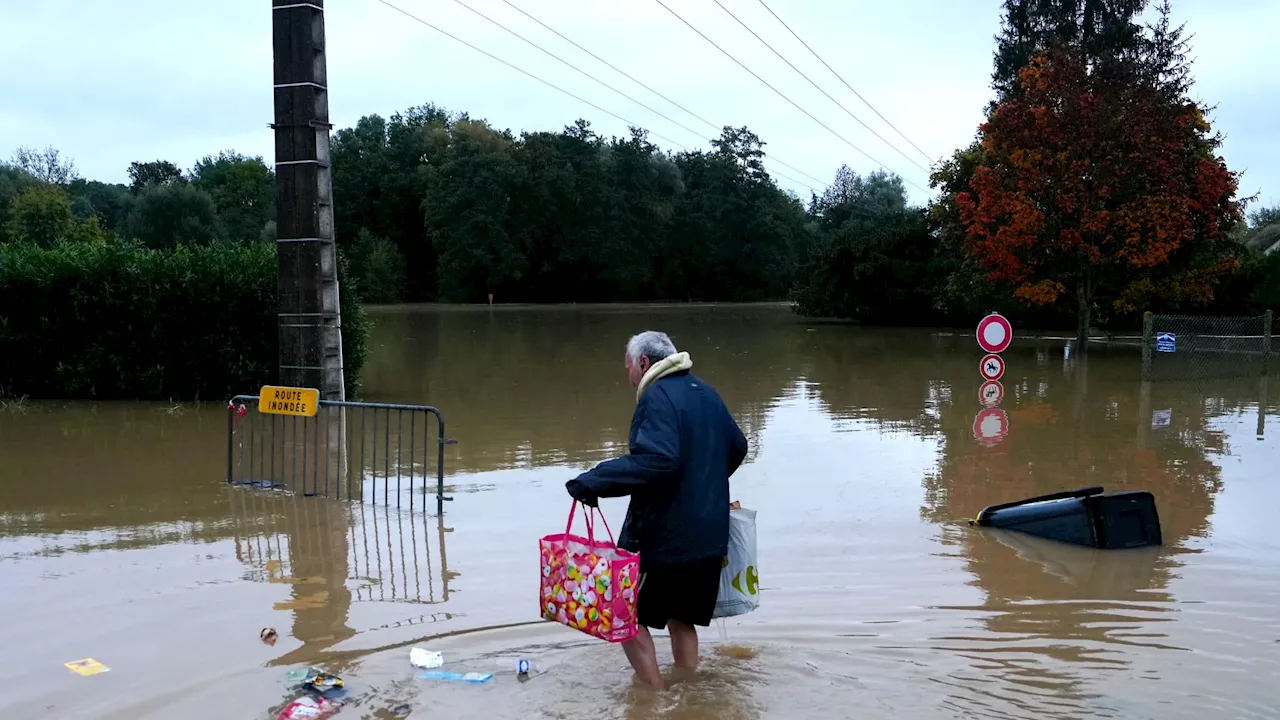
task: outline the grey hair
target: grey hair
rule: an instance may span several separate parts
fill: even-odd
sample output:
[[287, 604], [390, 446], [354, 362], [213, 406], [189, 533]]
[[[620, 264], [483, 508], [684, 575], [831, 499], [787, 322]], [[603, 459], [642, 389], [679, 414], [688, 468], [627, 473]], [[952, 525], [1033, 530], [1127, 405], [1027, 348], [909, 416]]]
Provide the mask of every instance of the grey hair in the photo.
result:
[[656, 363], [678, 352], [667, 334], [656, 331], [645, 331], [634, 336], [628, 341], [626, 349], [627, 355], [633, 363], [638, 363], [642, 356], [648, 357], [651, 363]]

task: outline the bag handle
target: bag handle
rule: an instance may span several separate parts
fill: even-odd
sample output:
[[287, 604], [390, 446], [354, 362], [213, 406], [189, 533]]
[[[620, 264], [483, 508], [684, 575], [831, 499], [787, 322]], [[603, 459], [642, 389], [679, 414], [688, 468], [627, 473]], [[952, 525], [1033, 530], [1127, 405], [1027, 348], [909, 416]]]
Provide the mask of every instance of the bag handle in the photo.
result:
[[[588, 539], [591, 543], [594, 543], [594, 531], [590, 508], [584, 509], [584, 519], [587, 527]], [[579, 501], [575, 500], [571, 503], [571, 508], [566, 525], [565, 536], [571, 535], [572, 527]]]
[[[616, 541], [603, 512], [598, 507], [592, 508], [583, 504], [584, 510], [584, 519], [586, 524], [588, 536], [588, 541], [593, 544], [595, 543], [594, 531], [594, 520], [597, 514], [604, 525], [609, 538], [610, 542], [616, 546]], [[565, 535], [570, 535], [573, 522], [580, 501], [574, 500], [571, 507], [566, 526]]]

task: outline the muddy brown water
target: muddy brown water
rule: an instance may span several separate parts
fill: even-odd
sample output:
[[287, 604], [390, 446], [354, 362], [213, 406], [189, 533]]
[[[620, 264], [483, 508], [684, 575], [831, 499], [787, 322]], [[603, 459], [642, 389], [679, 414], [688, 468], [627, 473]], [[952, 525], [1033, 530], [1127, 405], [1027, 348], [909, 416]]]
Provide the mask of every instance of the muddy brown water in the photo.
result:
[[[448, 484], [455, 499], [443, 515], [226, 487], [226, 410], [218, 404], [174, 409], [157, 403], [37, 403], [0, 409], [0, 718], [269, 718], [294, 696], [287, 673], [317, 663], [345, 677], [350, 696], [339, 718], [956, 718], [1272, 718], [1280, 716], [1280, 405], [1255, 377], [1155, 383], [1142, 391], [1135, 350], [1099, 347], [1086, 361], [1064, 358], [1062, 340], [1019, 339], [1006, 354], [1007, 437], [992, 447], [975, 441], [980, 352], [968, 333], [868, 329], [804, 322], [777, 306], [452, 309], [379, 309], [364, 393], [368, 400], [437, 404], [449, 421]], [[704, 632], [704, 664], [697, 676], [659, 695], [634, 690], [621, 650], [538, 620], [536, 539], [562, 528], [568, 508], [563, 481], [623, 447], [634, 396], [622, 370], [622, 346], [630, 332], [661, 328], [694, 357], [695, 371], [718, 388], [753, 444], [732, 494], [758, 513], [762, 598], [760, 610]], [[1092, 484], [1155, 492], [1167, 542], [1164, 548], [1103, 553], [965, 525], [985, 505]], [[545, 670], [525, 683], [506, 675], [480, 686], [417, 679], [406, 658], [414, 645], [442, 650], [452, 669], [489, 670], [499, 656], [527, 656]], [[89, 656], [111, 672], [83, 678], [62, 665]], [[278, 629], [274, 647], [258, 640], [265, 627]], [[625, 505], [604, 504], [616, 527]]]

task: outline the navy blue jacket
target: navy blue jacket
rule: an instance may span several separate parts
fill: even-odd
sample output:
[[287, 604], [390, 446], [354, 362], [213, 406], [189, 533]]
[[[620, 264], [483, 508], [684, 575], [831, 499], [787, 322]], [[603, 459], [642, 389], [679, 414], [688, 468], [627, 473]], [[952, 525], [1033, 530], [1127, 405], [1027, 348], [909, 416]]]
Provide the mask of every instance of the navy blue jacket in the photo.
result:
[[716, 391], [688, 371], [669, 375], [652, 383], [642, 394], [634, 412], [629, 437], [629, 454], [603, 463], [567, 483], [570, 493], [578, 498], [632, 496], [618, 545], [640, 554], [643, 565], [667, 565], [726, 556], [729, 531], [729, 479], [745, 458], [748, 442]]

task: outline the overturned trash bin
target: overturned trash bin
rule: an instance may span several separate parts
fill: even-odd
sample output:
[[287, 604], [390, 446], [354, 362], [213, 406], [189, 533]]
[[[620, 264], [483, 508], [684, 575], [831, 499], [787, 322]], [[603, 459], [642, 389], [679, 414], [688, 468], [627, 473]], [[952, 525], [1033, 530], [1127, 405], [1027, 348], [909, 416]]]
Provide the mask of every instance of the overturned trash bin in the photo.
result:
[[1030, 498], [984, 508], [970, 524], [979, 526], [1013, 530], [1044, 538], [1101, 549], [1117, 549], [1161, 545], [1162, 537], [1158, 515], [1153, 494], [1143, 491], [1128, 491], [1103, 494], [1103, 487], [1089, 487]]

